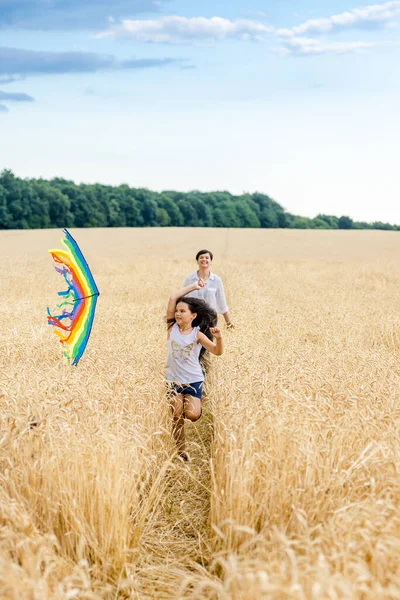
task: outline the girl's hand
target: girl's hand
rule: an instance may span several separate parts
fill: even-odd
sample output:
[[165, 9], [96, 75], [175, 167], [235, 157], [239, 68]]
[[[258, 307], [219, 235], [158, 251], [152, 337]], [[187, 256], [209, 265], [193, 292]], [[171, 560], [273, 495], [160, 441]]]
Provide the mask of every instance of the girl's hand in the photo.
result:
[[217, 328], [210, 328], [210, 332], [215, 338], [220, 339], [222, 338], [222, 336], [220, 328], [216, 327]]
[[199, 278], [196, 283], [193, 284], [195, 290], [198, 290], [206, 286], [207, 285], [202, 278]]

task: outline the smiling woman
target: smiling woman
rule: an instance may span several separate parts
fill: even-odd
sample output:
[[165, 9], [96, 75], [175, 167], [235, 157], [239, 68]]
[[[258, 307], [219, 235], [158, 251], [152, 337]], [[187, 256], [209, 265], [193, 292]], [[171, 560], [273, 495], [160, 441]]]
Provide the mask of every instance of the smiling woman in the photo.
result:
[[211, 271], [211, 266], [213, 258], [213, 253], [205, 248], [196, 253], [196, 259], [198, 266], [198, 270], [187, 276], [184, 281], [184, 287], [193, 284], [200, 278], [205, 285], [192, 291], [187, 296], [198, 298], [203, 300], [217, 312], [222, 314], [224, 318], [228, 328], [233, 328], [234, 326], [230, 318], [229, 311], [226, 301], [222, 279]]

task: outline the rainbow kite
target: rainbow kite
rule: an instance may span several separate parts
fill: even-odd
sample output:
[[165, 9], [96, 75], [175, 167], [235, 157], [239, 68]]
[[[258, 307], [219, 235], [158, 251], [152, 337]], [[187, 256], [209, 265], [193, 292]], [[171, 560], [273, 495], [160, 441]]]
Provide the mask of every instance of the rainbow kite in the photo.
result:
[[65, 237], [62, 241], [67, 250], [51, 249], [49, 251], [53, 258], [55, 270], [63, 276], [67, 286], [67, 290], [58, 292], [59, 296], [63, 297], [64, 301], [56, 307], [61, 310], [59, 315], [52, 315], [48, 307], [47, 312], [48, 324], [63, 330], [54, 329], [54, 333], [59, 336], [61, 343], [64, 347], [64, 355], [73, 365], [77, 365], [85, 350], [90, 334], [94, 317], [96, 305], [99, 294], [95, 281], [77, 243], [67, 230], [63, 229]]

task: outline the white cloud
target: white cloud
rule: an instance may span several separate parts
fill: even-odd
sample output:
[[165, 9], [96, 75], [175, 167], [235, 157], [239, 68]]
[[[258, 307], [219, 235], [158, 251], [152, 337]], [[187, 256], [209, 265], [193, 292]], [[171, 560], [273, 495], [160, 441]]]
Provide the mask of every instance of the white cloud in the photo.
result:
[[272, 32], [273, 28], [258, 21], [242, 19], [233, 21], [219, 17], [206, 18], [202, 17], [189, 18], [176, 16], [168, 16], [153, 20], [123, 20], [120, 24], [111, 26], [107, 31], [97, 34], [98, 38], [129, 38], [141, 42], [166, 43], [206, 42], [215, 41], [220, 41], [228, 39], [236, 39], [260, 41], [266, 39], [267, 35]]
[[0, 90], [0, 100], [1, 102], [5, 101], [18, 102], [33, 102], [35, 98], [24, 93], [14, 92], [8, 93], [10, 92], [5, 92]]
[[356, 41], [352, 42], [327, 42], [312, 38], [298, 37], [292, 37], [284, 41], [284, 47], [280, 49], [282, 54], [291, 55], [305, 56], [327, 54], [342, 54], [358, 52], [375, 47], [380, 44], [373, 42]]
[[281, 37], [301, 36], [305, 34], [320, 34], [334, 32], [340, 30], [354, 28], [370, 28], [389, 27], [394, 25], [400, 18], [400, 1], [396, 0], [379, 4], [358, 8], [325, 18], [311, 19], [298, 26], [288, 29], [277, 29], [277, 35]]
[[221, 41], [232, 39], [262, 42], [270, 42], [273, 35], [282, 46], [275, 48], [279, 54], [306, 56], [321, 54], [341, 54], [358, 52], [378, 46], [384, 45], [383, 43], [363, 41], [334, 42], [328, 39], [322, 39], [320, 34], [332, 34], [339, 30], [354, 28], [387, 28], [395, 25], [400, 19], [400, 0], [392, 1], [350, 10], [330, 17], [308, 20], [298, 26], [288, 29], [277, 29], [258, 20], [246, 19], [231, 20], [216, 16], [211, 18], [170, 16], [147, 20], [123, 20], [119, 22], [111, 22], [108, 30], [98, 33], [96, 37], [103, 38], [125, 38], [144, 43], [166, 43], [170, 44], [189, 43], [203, 43]]

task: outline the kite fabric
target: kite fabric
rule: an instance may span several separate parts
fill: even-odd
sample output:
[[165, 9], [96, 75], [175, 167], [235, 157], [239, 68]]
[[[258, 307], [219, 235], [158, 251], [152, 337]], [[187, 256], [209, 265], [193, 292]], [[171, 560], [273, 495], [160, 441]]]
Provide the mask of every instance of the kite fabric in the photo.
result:
[[99, 292], [88, 265], [77, 243], [67, 230], [63, 229], [64, 237], [61, 241], [67, 250], [51, 249], [49, 251], [53, 258], [55, 270], [63, 276], [68, 289], [57, 293], [63, 298], [63, 302], [57, 305], [60, 314], [52, 315], [48, 307], [47, 315], [48, 324], [55, 327], [54, 332], [60, 338], [60, 342], [64, 347], [64, 355], [73, 365], [77, 365], [85, 350], [91, 331]]

